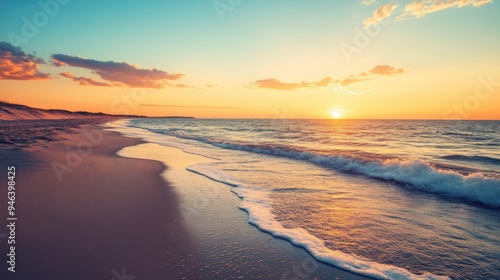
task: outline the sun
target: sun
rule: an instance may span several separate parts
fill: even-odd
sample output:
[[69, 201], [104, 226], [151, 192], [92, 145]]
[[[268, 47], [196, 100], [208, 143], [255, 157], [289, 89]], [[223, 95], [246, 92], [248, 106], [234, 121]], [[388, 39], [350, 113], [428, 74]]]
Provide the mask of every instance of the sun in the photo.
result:
[[338, 109], [334, 109], [330, 111], [331, 117], [335, 119], [341, 118], [342, 114], [342, 111]]

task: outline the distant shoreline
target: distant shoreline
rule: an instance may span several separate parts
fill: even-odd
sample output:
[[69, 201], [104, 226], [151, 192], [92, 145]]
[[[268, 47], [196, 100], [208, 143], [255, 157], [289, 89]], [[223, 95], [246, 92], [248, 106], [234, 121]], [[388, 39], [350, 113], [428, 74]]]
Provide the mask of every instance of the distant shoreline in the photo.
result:
[[170, 116], [150, 117], [142, 115], [116, 114], [118, 115], [96, 112], [98, 113], [83, 111], [72, 111], [57, 109], [40, 109], [18, 104], [14, 104], [0, 101], [0, 121], [31, 120], [42, 120], [46, 119], [51, 120], [66, 119], [99, 118], [171, 118], [188, 118], [192, 119], [195, 117], [187, 116]]

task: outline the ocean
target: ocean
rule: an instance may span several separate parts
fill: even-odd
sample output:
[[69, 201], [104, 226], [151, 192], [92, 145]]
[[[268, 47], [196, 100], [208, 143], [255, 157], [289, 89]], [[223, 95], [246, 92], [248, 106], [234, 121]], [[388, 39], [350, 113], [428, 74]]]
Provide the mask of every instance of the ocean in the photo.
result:
[[135, 119], [118, 122], [119, 131], [127, 135], [141, 138], [145, 141], [178, 148], [208, 158], [207, 162], [190, 166], [188, 170], [230, 186], [232, 191], [242, 199], [239, 208], [248, 213], [249, 223], [274, 236], [288, 241], [307, 250], [316, 260], [363, 275], [385, 279], [435, 279], [442, 278], [463, 279], [500, 279], [500, 121], [368, 120], [285, 120], [161, 119]]

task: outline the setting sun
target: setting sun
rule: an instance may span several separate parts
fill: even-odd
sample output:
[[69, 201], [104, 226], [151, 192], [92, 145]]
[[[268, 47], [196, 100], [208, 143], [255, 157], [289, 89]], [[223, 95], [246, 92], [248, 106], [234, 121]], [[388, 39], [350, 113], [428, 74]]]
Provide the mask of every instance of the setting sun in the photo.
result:
[[332, 118], [337, 119], [341, 117], [342, 113], [342, 111], [337, 109], [332, 109], [330, 113]]
[[86, 280], [91, 279], [266, 279], [285, 278], [334, 279], [500, 279], [500, 24], [500, 0], [457, 0], [245, 1], [241, 0], [161, 1], [0, 0], [0, 29], [0, 219], [4, 221], [0, 229], [1, 280], [50, 279]]

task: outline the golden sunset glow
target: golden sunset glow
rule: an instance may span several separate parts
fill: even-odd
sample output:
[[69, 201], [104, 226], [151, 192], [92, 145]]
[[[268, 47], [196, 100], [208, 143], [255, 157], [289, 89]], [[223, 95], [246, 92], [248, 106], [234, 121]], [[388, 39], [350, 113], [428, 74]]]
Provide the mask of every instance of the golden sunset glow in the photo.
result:
[[[212, 5], [198, 3], [196, 8], [181, 2], [166, 1], [150, 11], [145, 21], [129, 22], [106, 12], [113, 9], [103, 2], [101, 11], [88, 25], [76, 24], [85, 21], [76, 4], [61, 6], [60, 14], [32, 40], [23, 34], [23, 18], [27, 12], [8, 5], [4, 10], [12, 11], [4, 20], [13, 24], [0, 26], [0, 82], [3, 101], [48, 109], [80, 110], [113, 114], [122, 113], [150, 116], [180, 115], [201, 118], [296, 118], [313, 119], [328, 118], [359, 119], [500, 119], [498, 86], [500, 58], [500, 38], [497, 34], [499, 3], [491, 1], [456, 1], [443, 5], [430, 2], [423, 4], [381, 4], [374, 1], [348, 1], [341, 3], [330, 1], [312, 4], [305, 2], [261, 4], [251, 2], [229, 9], [213, 9]], [[147, 8], [136, 4], [120, 8], [124, 17], [136, 19], [138, 9]], [[120, 23], [106, 32], [94, 32], [114, 21]], [[297, 21], [296, 14], [306, 10], [308, 20]], [[65, 35], [68, 29], [82, 36], [72, 36], [70, 45]], [[178, 26], [179, 30], [165, 35], [165, 26]], [[324, 103], [349, 109], [348, 115], [342, 109], [324, 108]], [[473, 18], [461, 17], [458, 11]], [[285, 8], [285, 13], [272, 12]]]
[[3, 166], [0, 201], [8, 224], [0, 232], [13, 246], [17, 232], [21, 244], [7, 248], [7, 271], [19, 272], [5, 280], [45, 279], [362, 279], [500, 279], [500, 31], [500, 0], [410, 0], [300, 1], [278, 0], [140, 1], [0, 0], [0, 115], [0, 160]]
[[338, 109], [334, 109], [329, 113], [331, 113], [331, 117], [335, 119], [338, 119], [342, 117], [342, 111]]

